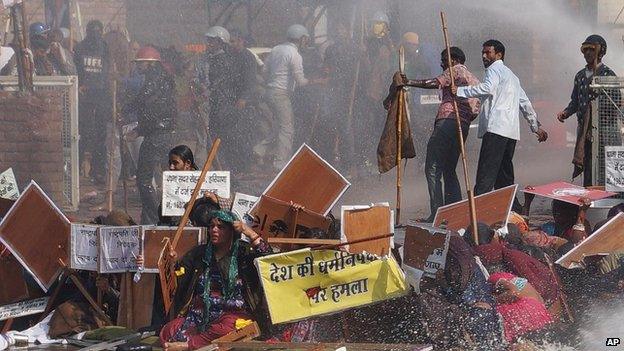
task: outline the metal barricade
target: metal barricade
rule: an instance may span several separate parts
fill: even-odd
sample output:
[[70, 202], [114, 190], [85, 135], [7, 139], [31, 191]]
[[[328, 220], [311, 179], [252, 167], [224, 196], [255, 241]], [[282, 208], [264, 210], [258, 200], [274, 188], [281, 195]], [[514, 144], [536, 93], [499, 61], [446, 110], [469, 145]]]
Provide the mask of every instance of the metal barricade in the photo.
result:
[[594, 185], [605, 185], [605, 146], [621, 146], [624, 132], [624, 108], [622, 105], [622, 95], [624, 92], [624, 77], [605, 76], [607, 77], [595, 77], [590, 88], [599, 93], [599, 97], [592, 102], [592, 115], [599, 118], [592, 118], [592, 177]]
[[[63, 210], [70, 211], [77, 211], [79, 206], [79, 152], [78, 105], [78, 78], [75, 76], [34, 76], [34, 83], [35, 90], [44, 90], [61, 91], [63, 100], [62, 105], [63, 116], [62, 117], [62, 136], [63, 160], [62, 171], [63, 169], [63, 199], [60, 205]], [[6, 91], [17, 90], [18, 84], [17, 76], [0, 76], [0, 87]]]

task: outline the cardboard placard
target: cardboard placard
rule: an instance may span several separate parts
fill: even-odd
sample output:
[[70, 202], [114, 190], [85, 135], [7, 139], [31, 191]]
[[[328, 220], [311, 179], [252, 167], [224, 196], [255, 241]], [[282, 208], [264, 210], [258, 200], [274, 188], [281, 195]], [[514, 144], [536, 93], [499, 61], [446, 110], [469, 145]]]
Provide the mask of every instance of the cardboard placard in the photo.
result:
[[[163, 171], [162, 216], [182, 216], [184, 213], [184, 205], [189, 202], [192, 193], [202, 171]], [[198, 198], [206, 192], [212, 192], [222, 198], [230, 198], [230, 171], [209, 171], [201, 188], [201, 194]]]
[[[171, 241], [175, 235], [177, 228], [172, 227], [143, 226], [144, 249], [144, 272], [149, 273], [158, 273], [158, 261], [160, 253], [163, 247], [163, 241], [167, 236]], [[183, 257], [186, 253], [195, 247], [206, 243], [206, 235], [205, 228], [193, 227], [185, 227], [179, 240], [176, 248], [176, 252], [179, 258]]]
[[[381, 235], [394, 233], [394, 213], [387, 202], [368, 206], [342, 206], [341, 211], [341, 242], [352, 242], [357, 240], [369, 238]], [[392, 237], [354, 244], [344, 247], [349, 253], [357, 253], [368, 252], [380, 256], [384, 256], [388, 254], [393, 246]]]
[[624, 192], [624, 146], [605, 146], [605, 188], [607, 191], [620, 192]]
[[258, 258], [254, 261], [259, 274], [272, 323], [276, 324], [295, 321], [365, 305], [405, 295], [409, 291], [402, 272], [392, 255], [380, 258], [370, 254], [350, 254], [343, 251], [302, 249]]
[[280, 237], [293, 238], [293, 225], [296, 219], [296, 231], [294, 237], [299, 237], [304, 230], [314, 228], [319, 228], [326, 231], [329, 227], [330, 222], [326, 217], [320, 214], [304, 209], [298, 212], [292, 211], [289, 203], [282, 201], [263, 195], [252, 211], [253, 223], [252, 227], [257, 233], [265, 238]]
[[0, 223], [0, 240], [30, 273], [41, 288], [46, 292], [56, 279], [62, 268], [58, 260], [68, 261], [70, 230], [70, 222], [35, 182], [31, 181], [27, 187]]
[[23, 270], [21, 265], [14, 256], [9, 253], [5, 256], [0, 255], [0, 306], [1, 306], [30, 298], [29, 297], [29, 293]]
[[139, 267], [136, 262], [136, 258], [143, 253], [143, 243], [141, 226], [103, 226], [98, 229], [99, 251], [99, 265], [98, 269], [100, 273], [119, 273], [137, 271]]
[[[510, 185], [510, 186], [489, 192], [475, 197], [475, 203], [478, 222], [482, 222], [490, 226], [497, 224], [506, 226], [509, 213], [510, 213], [517, 188], [517, 185]], [[459, 202], [441, 207], [437, 210], [433, 225], [435, 227], [440, 227], [443, 222], [447, 222], [446, 229], [454, 231], [468, 228], [471, 224], [470, 214], [468, 200], [464, 200]]]
[[240, 220], [244, 222], [250, 226], [253, 224], [253, 217], [249, 214], [251, 210], [259, 199], [259, 197], [244, 194], [236, 192], [234, 198], [231, 210], [233, 213], [237, 215]]
[[610, 197], [616, 194], [615, 193], [593, 189], [587, 189], [583, 187], [565, 182], [555, 182], [543, 185], [535, 186], [530, 189], [525, 188], [522, 192], [537, 195], [578, 205], [580, 204], [579, 200], [582, 198], [587, 198], [592, 201]]
[[450, 239], [450, 231], [422, 225], [424, 226], [406, 226], [405, 239], [403, 249], [403, 264], [421, 271], [426, 276], [434, 278], [438, 270], [444, 270]]
[[624, 213], [619, 213], [587, 238], [555, 262], [566, 268], [574, 268], [583, 267], [583, 261], [584, 257], [596, 255], [608, 255], [614, 253], [624, 253]]
[[48, 302], [49, 297], [43, 297], [37, 299], [26, 301], [18, 302], [10, 305], [0, 306], [0, 321], [44, 312]]
[[0, 198], [12, 200], [16, 200], [19, 196], [19, 191], [16, 179], [11, 167], [0, 174]]
[[262, 194], [274, 199], [300, 204], [310, 211], [327, 216], [331, 209], [351, 184], [342, 175], [308, 146], [304, 143]]
[[98, 225], [93, 225], [76, 223], [72, 223], [71, 225], [70, 248], [70, 268], [79, 270], [96, 271], [98, 270], [98, 253], [99, 249], [98, 240], [98, 235], [97, 231], [99, 227]]

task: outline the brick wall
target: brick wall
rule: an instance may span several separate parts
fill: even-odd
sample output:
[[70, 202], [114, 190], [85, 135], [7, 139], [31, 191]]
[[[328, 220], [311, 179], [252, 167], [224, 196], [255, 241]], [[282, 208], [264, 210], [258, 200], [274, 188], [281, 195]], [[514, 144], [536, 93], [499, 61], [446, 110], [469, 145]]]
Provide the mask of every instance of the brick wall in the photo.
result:
[[0, 92], [0, 99], [0, 127], [0, 169], [2, 170], [12, 167], [16, 176], [19, 188], [24, 188], [33, 178], [58, 205], [63, 204], [63, 152], [61, 135], [62, 129], [62, 99], [59, 92], [38, 92], [36, 96], [18, 97], [10, 92]]

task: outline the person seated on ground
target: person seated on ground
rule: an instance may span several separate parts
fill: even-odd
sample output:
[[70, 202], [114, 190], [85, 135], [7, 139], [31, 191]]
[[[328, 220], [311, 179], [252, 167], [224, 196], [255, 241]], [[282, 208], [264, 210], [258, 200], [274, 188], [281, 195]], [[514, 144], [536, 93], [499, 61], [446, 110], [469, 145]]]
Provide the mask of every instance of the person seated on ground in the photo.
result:
[[538, 260], [521, 251], [509, 248], [505, 242], [500, 240], [493, 230], [483, 223], [478, 223], [478, 238], [479, 242], [476, 246], [469, 227], [464, 237], [465, 241], [470, 245], [490, 274], [498, 272], [508, 272], [527, 279], [537, 290], [543, 298], [547, 307], [555, 307], [559, 298], [559, 287], [555, 278], [549, 268]]
[[530, 230], [528, 223], [522, 216], [512, 211], [508, 218], [508, 235], [505, 240], [516, 248], [544, 262], [542, 251], [547, 253], [553, 259], [557, 257], [557, 250], [568, 241], [563, 238], [549, 235], [541, 229]]
[[492, 286], [497, 303], [496, 310], [503, 318], [503, 325], [505, 338], [509, 343], [513, 343], [517, 341], [518, 337], [541, 340], [544, 338], [547, 327], [553, 324], [553, 319], [546, 308], [540, 295], [530, 284], [526, 279], [518, 277], [510, 273], [498, 272], [491, 275], [488, 281]]
[[[482, 272], [475, 262], [471, 248], [460, 236], [453, 234], [450, 239], [445, 268], [444, 270], [439, 270], [436, 276], [439, 291], [450, 302], [460, 306], [464, 319], [462, 325], [475, 343], [484, 347], [499, 345], [502, 340], [498, 317], [495, 310], [495, 301], [491, 293], [491, 288]], [[449, 316], [453, 319], [458, 316]]]
[[[179, 281], [175, 302], [176, 308], [185, 307], [179, 317], [166, 324], [160, 332], [160, 340], [164, 349], [169, 351], [198, 349], [209, 344], [214, 340], [236, 330], [237, 320], [257, 320], [262, 329], [268, 325], [265, 321], [267, 315], [263, 307], [258, 275], [253, 263], [256, 257], [271, 253], [271, 248], [258, 234], [237, 219], [234, 213], [222, 210], [210, 211], [202, 210], [195, 214], [195, 225], [208, 227], [210, 240], [208, 244], [201, 245], [188, 252], [178, 263]], [[249, 238], [249, 243], [241, 241], [241, 234]]]
[[565, 239], [575, 245], [591, 234], [591, 224], [585, 218], [586, 212], [592, 201], [585, 199], [581, 199], [582, 204], [579, 206], [563, 201], [557, 200], [552, 200], [552, 209], [553, 221], [544, 224], [540, 228], [549, 235], [560, 237]]

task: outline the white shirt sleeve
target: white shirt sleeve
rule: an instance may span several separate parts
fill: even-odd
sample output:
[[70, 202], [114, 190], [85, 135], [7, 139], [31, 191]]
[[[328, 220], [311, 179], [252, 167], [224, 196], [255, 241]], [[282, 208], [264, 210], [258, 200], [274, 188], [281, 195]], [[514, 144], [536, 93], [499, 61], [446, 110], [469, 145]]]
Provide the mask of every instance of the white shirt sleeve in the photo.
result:
[[537, 115], [531, 103], [522, 87], [519, 87], [519, 105], [520, 111], [523, 116], [530, 126], [531, 130], [535, 133], [539, 128], [540, 124], [537, 118]]
[[290, 62], [291, 66], [290, 68], [292, 71], [293, 76], [296, 83], [298, 87], [304, 86], [308, 84], [308, 80], [306, 78], [304, 74], [302, 58], [301, 54], [292, 55]]
[[487, 69], [483, 82], [477, 85], [469, 86], [458, 87], [457, 96], [465, 98], [481, 97], [483, 96], [492, 95], [496, 89], [499, 83], [500, 79], [499, 75], [500, 73], [492, 69]]

